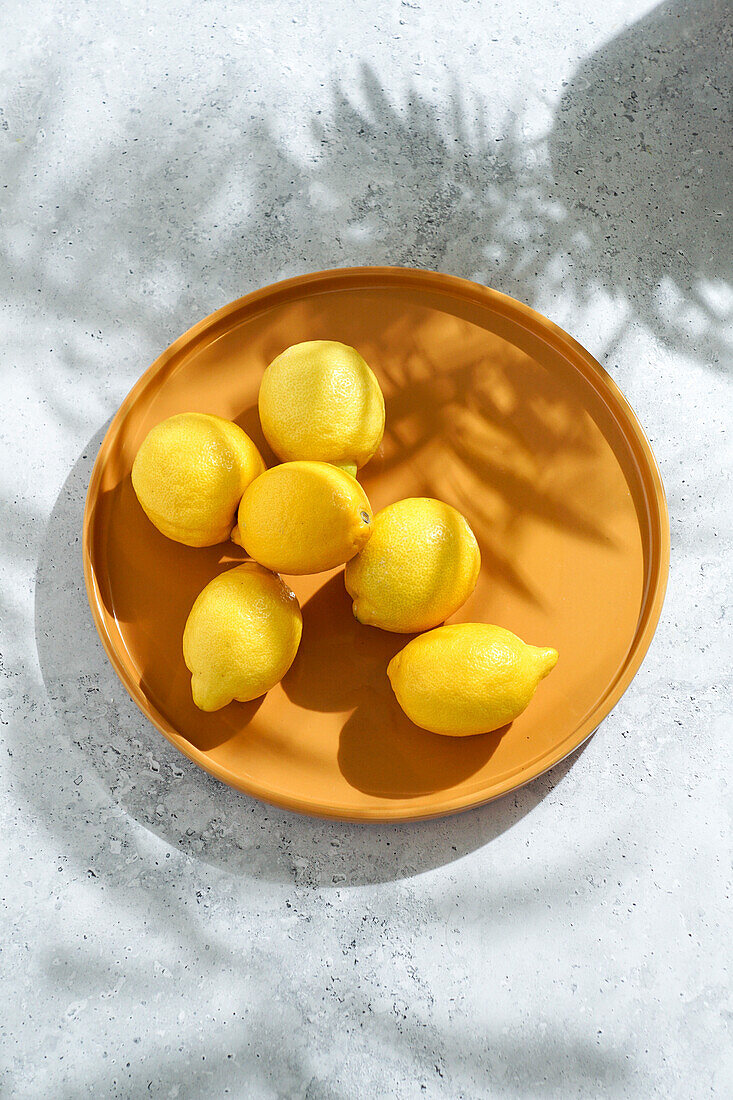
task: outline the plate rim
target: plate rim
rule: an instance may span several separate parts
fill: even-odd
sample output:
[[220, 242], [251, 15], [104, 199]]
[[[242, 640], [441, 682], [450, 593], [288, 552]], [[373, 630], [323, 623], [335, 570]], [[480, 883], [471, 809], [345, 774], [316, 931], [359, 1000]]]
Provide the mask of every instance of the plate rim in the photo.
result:
[[[82, 552], [85, 587], [94, 625], [116, 675], [144, 717], [186, 757], [230, 787], [275, 806], [309, 816], [347, 822], [376, 823], [407, 822], [437, 818], [484, 805], [531, 783], [581, 748], [620, 700], [641, 667], [659, 622], [666, 591], [670, 560], [670, 532], [668, 506], [662, 478], [651, 445], [632, 407], [610, 374], [577, 340], [537, 310], [502, 292], [460, 277], [427, 269], [393, 266], [338, 267], [299, 275], [257, 289], [209, 313], [174, 340], [136, 380], [114, 415], [100, 445], [91, 474], [85, 500], [82, 537]], [[466, 791], [425, 808], [397, 800], [392, 808], [381, 805], [359, 807], [317, 803], [234, 773], [191, 744], [151, 705], [140, 686], [131, 679], [107, 630], [93, 559], [93, 512], [106, 460], [132, 407], [151, 381], [184, 349], [232, 314], [257, 305], [292, 299], [303, 288], [368, 289], [370, 282], [382, 288], [387, 281], [396, 289], [428, 289], [498, 311], [556, 348], [602, 396], [634, 454], [644, 492], [647, 518], [652, 522], [650, 564], [641, 609], [637, 628], [620, 671], [601, 700], [570, 734], [571, 746], [564, 741], [533, 767], [522, 770], [520, 782], [510, 775], [481, 797]]]

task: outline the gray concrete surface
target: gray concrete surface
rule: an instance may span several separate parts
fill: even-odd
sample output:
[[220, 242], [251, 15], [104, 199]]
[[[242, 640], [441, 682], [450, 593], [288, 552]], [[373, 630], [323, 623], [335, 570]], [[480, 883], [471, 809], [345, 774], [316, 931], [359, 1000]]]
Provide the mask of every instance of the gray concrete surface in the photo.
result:
[[[723, 65], [732, 43], [727, 4], [529, 0], [520, 6], [473, 0], [128, 3], [5, 0], [0, 11], [0, 295], [2, 558], [0, 1061], [0, 1094], [11, 1097], [475, 1098], [480, 1097], [729, 1097], [733, 1092], [730, 1038], [730, 447], [730, 103]], [[634, 405], [654, 445], [670, 496], [673, 568], [661, 626], [637, 680], [579, 757], [504, 802], [446, 821], [396, 828], [361, 828], [304, 820], [233, 794], [188, 764], [135, 711], [107, 665], [85, 607], [79, 556], [83, 495], [104, 426], [142, 369], [191, 322], [251, 289], [296, 272], [359, 263], [422, 265], [476, 278], [529, 302], [565, 326], [604, 362]]]

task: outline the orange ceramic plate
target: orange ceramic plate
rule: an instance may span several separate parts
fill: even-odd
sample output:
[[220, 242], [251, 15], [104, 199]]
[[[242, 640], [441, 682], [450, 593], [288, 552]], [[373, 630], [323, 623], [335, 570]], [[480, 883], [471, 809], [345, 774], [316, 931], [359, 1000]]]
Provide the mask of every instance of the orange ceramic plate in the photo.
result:
[[[288, 280], [235, 301], [196, 325], [165, 351], [129, 393], [103, 441], [91, 478], [84, 521], [84, 569], [93, 618], [114, 668], [142, 712], [183, 753], [229, 785], [292, 810], [343, 819], [371, 821], [408, 820], [445, 814], [486, 802], [533, 779], [578, 747], [615, 705], [639, 668], [660, 614], [669, 562], [669, 529], [662, 483], [649, 445], [627, 402], [599, 364], [568, 335], [533, 310], [493, 290], [445, 275], [409, 269], [365, 268], [329, 271]], [[271, 463], [257, 419], [258, 386], [266, 364], [291, 343], [316, 338], [336, 339], [357, 347], [378, 375], [386, 398], [387, 424], [383, 447], [360, 476], [375, 510], [406, 495], [428, 495], [450, 502], [467, 516], [481, 545], [482, 571], [475, 593], [454, 621], [484, 620], [507, 627], [530, 643], [557, 647], [560, 661], [524, 714], [504, 732], [465, 739], [445, 738], [419, 730], [399, 711], [386, 676], [387, 662], [409, 638], [361, 626], [354, 621], [340, 573], [286, 579], [300, 599], [305, 624], [299, 655], [283, 682], [262, 699], [205, 715], [194, 708], [181, 649], [182, 630], [195, 597], [216, 573], [243, 556], [233, 544], [194, 550], [167, 540], [150, 524], [136, 501], [129, 478], [133, 457], [150, 427], [176, 412], [197, 410], [235, 419], [255, 440]]]

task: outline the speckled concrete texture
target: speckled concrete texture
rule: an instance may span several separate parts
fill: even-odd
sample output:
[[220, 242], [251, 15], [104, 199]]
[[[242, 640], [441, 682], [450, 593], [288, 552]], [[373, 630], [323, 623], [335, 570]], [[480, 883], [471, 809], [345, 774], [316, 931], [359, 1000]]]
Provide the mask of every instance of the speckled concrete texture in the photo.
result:
[[[724, 65], [732, 47], [730, 5], [712, 0], [661, 3], [531, 0], [519, 6], [476, 0], [354, 0], [100, 4], [66, 0], [5, 0], [0, 11], [0, 362], [2, 371], [0, 788], [1, 872], [0, 1094], [10, 1097], [351, 1098], [729, 1097], [733, 1092], [730, 1038], [731, 464], [730, 100]], [[79, 555], [84, 492], [105, 425], [138, 375], [174, 337], [219, 305], [278, 278], [322, 267], [365, 263], [426, 266], [478, 279], [530, 303], [568, 329], [606, 365], [634, 405], [653, 443], [667, 487], [672, 525], [672, 575], [660, 629], [635, 683], [581, 754], [513, 797], [465, 816], [412, 826], [363, 828], [301, 819], [234, 794], [183, 760], [137, 712], [109, 669], [86, 608]]]

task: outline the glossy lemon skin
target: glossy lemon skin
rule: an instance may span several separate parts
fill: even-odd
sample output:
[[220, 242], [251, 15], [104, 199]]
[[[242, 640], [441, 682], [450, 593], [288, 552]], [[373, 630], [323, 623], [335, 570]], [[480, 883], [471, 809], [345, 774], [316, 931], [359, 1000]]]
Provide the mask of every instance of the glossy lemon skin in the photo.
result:
[[217, 711], [235, 700], [245, 702], [259, 697], [276, 685], [287, 672], [297, 653], [302, 631], [302, 616], [296, 597], [279, 577], [254, 562], [246, 562], [222, 573], [211, 581], [198, 596], [189, 615], [183, 634], [183, 652], [186, 665], [192, 675], [192, 694], [195, 705], [205, 712]]
[[164, 420], [149, 432], [138, 451], [132, 467], [132, 483], [139, 502], [149, 519], [162, 534], [175, 541], [194, 547], [213, 545], [228, 540], [241, 496], [250, 483], [264, 471], [265, 465], [255, 445], [246, 433], [232, 422], [210, 414], [182, 413]]
[[452, 736], [469, 736], [496, 730], [517, 718], [530, 703], [540, 682], [555, 667], [558, 657], [556, 649], [530, 646], [506, 629], [483, 623], [463, 623], [439, 627], [412, 640], [389, 662], [388, 675], [400, 707], [416, 725], [435, 733]]
[[238, 524], [231, 537], [256, 561], [275, 572], [296, 575], [316, 573], [334, 568], [350, 559], [362, 549], [371, 535], [372, 511], [367, 495], [355, 478], [340, 468], [324, 462], [299, 461], [280, 464], [268, 470], [251, 484], [243, 496], [238, 513]]
[[263, 431], [272, 449], [283, 461], [306, 460], [324, 461], [355, 470], [367, 463], [379, 446], [384, 432], [385, 418], [384, 399], [377, 379], [363, 358], [354, 348], [336, 341], [314, 340], [293, 345], [280, 354], [266, 369], [261, 384], [258, 403]]
[[384, 508], [374, 516], [372, 536], [363, 551], [347, 565], [345, 576], [346, 587], [353, 600], [353, 612], [359, 622], [393, 632], [410, 633], [431, 629], [441, 623], [461, 607], [474, 590], [479, 575], [481, 560], [478, 544], [466, 519], [452, 506], [431, 498], [406, 498]]

